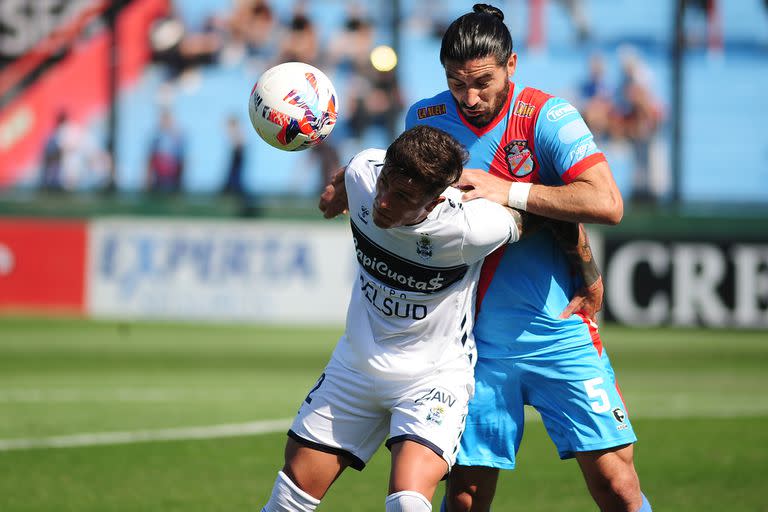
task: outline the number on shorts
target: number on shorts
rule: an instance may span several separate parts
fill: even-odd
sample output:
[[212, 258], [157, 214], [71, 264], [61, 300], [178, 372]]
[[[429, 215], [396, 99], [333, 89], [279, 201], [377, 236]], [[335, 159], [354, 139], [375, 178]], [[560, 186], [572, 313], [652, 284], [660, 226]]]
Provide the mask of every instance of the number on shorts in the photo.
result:
[[311, 395], [314, 392], [320, 387], [323, 382], [325, 378], [325, 373], [322, 373], [314, 387], [310, 390], [305, 400], [306, 403], [311, 403], [312, 400]]
[[603, 413], [610, 410], [610, 401], [607, 392], [603, 389], [598, 387], [603, 384], [604, 380], [601, 376], [596, 378], [590, 379], [583, 382], [588, 396], [591, 398], [595, 398], [598, 400], [590, 402], [594, 412], [599, 413]]

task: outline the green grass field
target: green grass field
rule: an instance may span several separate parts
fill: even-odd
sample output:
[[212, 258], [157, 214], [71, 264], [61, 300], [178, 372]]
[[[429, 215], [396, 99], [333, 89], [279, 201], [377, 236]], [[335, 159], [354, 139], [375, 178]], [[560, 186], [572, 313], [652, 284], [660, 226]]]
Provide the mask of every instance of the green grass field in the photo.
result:
[[[183, 427], [249, 423], [291, 418], [326, 361], [341, 329], [305, 329], [261, 327], [115, 323], [86, 321], [2, 318], [0, 322], [0, 511], [213, 511], [258, 510], [268, 495], [282, 459], [285, 423], [267, 433], [193, 440], [173, 440], [88, 446], [91, 435], [79, 438], [83, 446], [50, 448], [51, 438], [89, 433], [150, 431]], [[636, 462], [643, 486], [657, 511], [768, 511], [764, 482], [768, 471], [768, 333], [703, 330], [641, 330], [608, 326], [601, 330], [640, 440], [636, 447]], [[534, 413], [528, 421], [517, 470], [502, 474], [494, 511], [594, 511], [575, 461], [560, 461]], [[319, 509], [337, 511], [381, 511], [386, 490], [388, 452], [382, 449], [364, 472], [347, 471], [326, 498]]]

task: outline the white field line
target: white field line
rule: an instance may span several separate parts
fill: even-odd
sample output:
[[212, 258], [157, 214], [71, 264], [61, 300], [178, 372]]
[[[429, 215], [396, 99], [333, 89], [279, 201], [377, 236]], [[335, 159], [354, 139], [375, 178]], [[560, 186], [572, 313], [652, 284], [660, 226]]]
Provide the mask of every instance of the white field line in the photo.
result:
[[[85, 433], [71, 435], [35, 438], [0, 439], [0, 452], [7, 451], [43, 448], [59, 448], [127, 444], [146, 442], [207, 439], [275, 433], [287, 430], [293, 419], [278, 419], [244, 423], [134, 431]], [[768, 406], [756, 407], [737, 407], [733, 408], [721, 407], [716, 410], [709, 408], [682, 408], [671, 411], [646, 412], [632, 417], [646, 419], [715, 418], [734, 418], [768, 414]], [[526, 421], [541, 421], [540, 415], [531, 408], [526, 406], [525, 415]]]
[[136, 389], [132, 388], [123, 388], [106, 390], [60, 389], [18, 389], [0, 390], [0, 403], [67, 403], [96, 402], [160, 402], [202, 400], [214, 400], [218, 401], [244, 398], [248, 396], [244, 393], [229, 393], [225, 395], [220, 392], [212, 391], [157, 388]]
[[58, 448], [106, 445], [127, 444], [140, 442], [205, 439], [242, 436], [280, 432], [289, 429], [292, 419], [279, 419], [233, 424], [224, 424], [207, 426], [116, 432], [85, 433], [72, 435], [36, 438], [0, 439], [0, 451], [7, 451], [40, 448]]

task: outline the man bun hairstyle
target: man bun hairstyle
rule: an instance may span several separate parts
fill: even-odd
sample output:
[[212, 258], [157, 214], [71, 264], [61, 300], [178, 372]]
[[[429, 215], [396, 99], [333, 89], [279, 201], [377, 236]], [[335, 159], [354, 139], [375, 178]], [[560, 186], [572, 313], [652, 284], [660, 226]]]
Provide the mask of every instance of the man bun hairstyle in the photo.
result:
[[446, 189], [458, 181], [469, 156], [463, 145], [445, 131], [426, 125], [417, 125], [401, 134], [389, 147], [386, 152], [384, 165], [387, 172], [401, 174], [424, 186], [425, 190], [436, 197]]
[[501, 10], [488, 4], [474, 4], [473, 12], [465, 14], [452, 22], [443, 36], [440, 53], [440, 61], [443, 66], [449, 61], [460, 63], [493, 55], [498, 65], [504, 65], [512, 54], [513, 48], [513, 41], [509, 30], [503, 21], [504, 15]]

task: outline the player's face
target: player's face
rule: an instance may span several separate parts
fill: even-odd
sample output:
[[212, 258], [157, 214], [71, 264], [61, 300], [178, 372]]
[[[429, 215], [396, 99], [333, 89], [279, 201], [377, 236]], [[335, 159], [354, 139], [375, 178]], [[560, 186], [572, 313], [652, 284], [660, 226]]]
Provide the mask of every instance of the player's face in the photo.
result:
[[377, 180], [376, 195], [373, 203], [372, 220], [377, 227], [385, 229], [417, 224], [425, 219], [429, 212], [442, 200], [424, 192], [422, 186], [400, 173], [387, 171], [386, 164]]
[[461, 62], [447, 61], [445, 67], [448, 86], [465, 120], [474, 126], [480, 128], [484, 127], [496, 118], [505, 104], [509, 87], [509, 80], [515, 70], [517, 56], [513, 52], [506, 64], [499, 65], [493, 56]]

